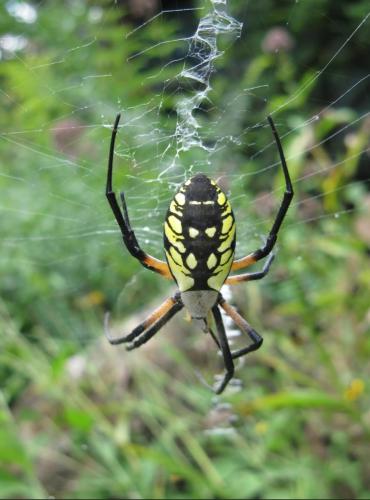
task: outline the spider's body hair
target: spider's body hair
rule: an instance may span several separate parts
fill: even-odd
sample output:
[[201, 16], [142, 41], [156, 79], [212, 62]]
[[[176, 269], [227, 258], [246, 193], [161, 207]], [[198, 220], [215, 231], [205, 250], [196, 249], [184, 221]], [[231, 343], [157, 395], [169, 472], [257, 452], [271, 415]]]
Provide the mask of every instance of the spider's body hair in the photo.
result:
[[[167, 261], [172, 275], [176, 282], [181, 293], [199, 291], [218, 292], [229, 274], [233, 260], [235, 245], [235, 220], [230, 204], [225, 195], [216, 183], [203, 174], [197, 174], [182, 185], [172, 200], [166, 217], [164, 229], [164, 242]], [[213, 299], [214, 293], [209, 294], [198, 294], [188, 295], [185, 300], [193, 311], [195, 317], [204, 317], [205, 312], [199, 313], [200, 304], [204, 304], [208, 311], [214, 304], [217, 298]]]

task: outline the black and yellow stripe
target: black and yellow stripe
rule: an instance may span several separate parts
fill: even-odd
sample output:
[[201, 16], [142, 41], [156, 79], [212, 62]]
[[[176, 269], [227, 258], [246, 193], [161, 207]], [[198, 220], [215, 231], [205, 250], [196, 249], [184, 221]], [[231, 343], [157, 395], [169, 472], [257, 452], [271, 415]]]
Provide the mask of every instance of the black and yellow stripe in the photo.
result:
[[171, 272], [179, 287], [180, 292], [195, 290], [220, 290], [230, 271], [233, 260], [235, 245], [235, 219], [230, 205], [225, 194], [216, 183], [203, 174], [197, 174], [182, 185], [171, 202], [166, 218], [164, 228], [164, 242], [167, 261]]

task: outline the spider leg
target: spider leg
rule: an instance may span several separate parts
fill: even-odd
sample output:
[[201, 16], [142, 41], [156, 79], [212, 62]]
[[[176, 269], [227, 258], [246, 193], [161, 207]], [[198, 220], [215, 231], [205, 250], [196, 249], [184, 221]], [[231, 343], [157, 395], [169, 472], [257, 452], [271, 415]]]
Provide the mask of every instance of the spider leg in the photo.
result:
[[129, 334], [120, 337], [112, 338], [109, 329], [109, 313], [106, 314], [104, 324], [105, 334], [109, 342], [113, 345], [130, 342], [131, 343], [127, 346], [127, 350], [131, 350], [141, 345], [146, 342], [158, 332], [183, 306], [178, 293], [175, 296], [168, 299], [160, 306], [146, 319], [135, 328]]
[[276, 242], [279, 230], [288, 210], [290, 204], [294, 194], [290, 176], [283, 151], [279, 136], [276, 129], [272, 118], [268, 115], [268, 121], [272, 130], [277, 148], [279, 153], [281, 165], [283, 170], [286, 186], [282, 201], [280, 207], [268, 236], [265, 244], [254, 252], [240, 259], [235, 260], [232, 265], [231, 270], [232, 271], [245, 268], [265, 257], [271, 252]]
[[203, 330], [205, 333], [209, 333], [212, 338], [216, 344], [219, 349], [221, 349], [221, 347], [218, 339], [217, 338], [217, 337], [208, 323], [208, 320], [204, 320], [204, 325], [205, 325]]
[[128, 215], [127, 207], [124, 198], [124, 194], [121, 192], [121, 198], [123, 206], [123, 214], [117, 201], [116, 195], [112, 187], [113, 170], [114, 148], [120, 117], [119, 113], [116, 118], [112, 132], [109, 155], [106, 189], [106, 196], [116, 220], [120, 228], [124, 243], [131, 255], [139, 260], [144, 267], [156, 272], [169, 279], [173, 279], [168, 266], [164, 261], [161, 261], [147, 254], [141, 249], [134, 232], [131, 227]]
[[248, 334], [253, 343], [245, 348], [240, 349], [236, 351], [232, 351], [231, 355], [233, 359], [243, 356], [260, 348], [263, 342], [263, 339], [259, 333], [255, 331], [243, 317], [237, 312], [235, 308], [230, 305], [225, 301], [220, 294], [219, 305], [223, 308], [226, 313], [235, 323], [240, 329], [242, 331]]
[[212, 310], [216, 325], [219, 339], [219, 343], [223, 357], [226, 370], [226, 372], [223, 379], [219, 385], [215, 390], [216, 394], [221, 394], [233, 376], [234, 374], [234, 365], [233, 361], [232, 356], [228, 342], [222, 318], [217, 304], [212, 309]]
[[218, 347], [220, 350], [221, 348], [221, 347], [220, 343], [212, 329], [209, 327], [208, 326], [208, 331], [211, 336]]
[[242, 282], [247, 281], [258, 280], [264, 278], [268, 273], [271, 265], [275, 257], [275, 253], [271, 253], [265, 263], [261, 271], [250, 273], [245, 273], [238, 275], [232, 276], [227, 278], [225, 284], [229, 285], [233, 285]]

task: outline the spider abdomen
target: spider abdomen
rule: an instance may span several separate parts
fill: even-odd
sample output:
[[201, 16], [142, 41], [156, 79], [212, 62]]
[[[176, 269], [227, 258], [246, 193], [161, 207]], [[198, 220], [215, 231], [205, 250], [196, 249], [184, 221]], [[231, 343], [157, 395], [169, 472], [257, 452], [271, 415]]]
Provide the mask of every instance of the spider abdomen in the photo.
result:
[[216, 183], [203, 174], [197, 174], [182, 185], [171, 202], [166, 218], [164, 228], [164, 242], [167, 261], [172, 274], [179, 287], [180, 292], [195, 290], [219, 290], [230, 272], [235, 246], [235, 221], [231, 207], [225, 195]]

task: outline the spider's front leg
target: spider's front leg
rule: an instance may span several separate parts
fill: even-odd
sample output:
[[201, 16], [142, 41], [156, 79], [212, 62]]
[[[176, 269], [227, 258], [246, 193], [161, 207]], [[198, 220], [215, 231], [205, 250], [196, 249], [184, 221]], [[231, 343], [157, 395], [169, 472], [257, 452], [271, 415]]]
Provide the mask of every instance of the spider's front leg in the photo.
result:
[[139, 260], [143, 266], [164, 276], [165, 278], [172, 279], [170, 271], [166, 262], [157, 259], [144, 252], [141, 248], [138, 242], [135, 234], [130, 224], [127, 208], [123, 193], [121, 193], [121, 199], [123, 207], [123, 214], [117, 201], [116, 195], [113, 189], [113, 166], [115, 139], [118, 131], [118, 127], [120, 119], [120, 114], [118, 114], [116, 118], [112, 132], [109, 154], [106, 188], [106, 196], [116, 220], [120, 228], [124, 244], [132, 256]]
[[[291, 179], [280, 140], [280, 139], [273, 121], [269, 115], [268, 119], [275, 141], [279, 154], [285, 180], [285, 190], [281, 204], [271, 229], [266, 240], [265, 244], [254, 252], [240, 259], [235, 260], [232, 265], [231, 271], [234, 271], [248, 267], [270, 254], [277, 240], [279, 230], [288, 210], [294, 194]], [[234, 284], [231, 277], [227, 283], [230, 284]]]

